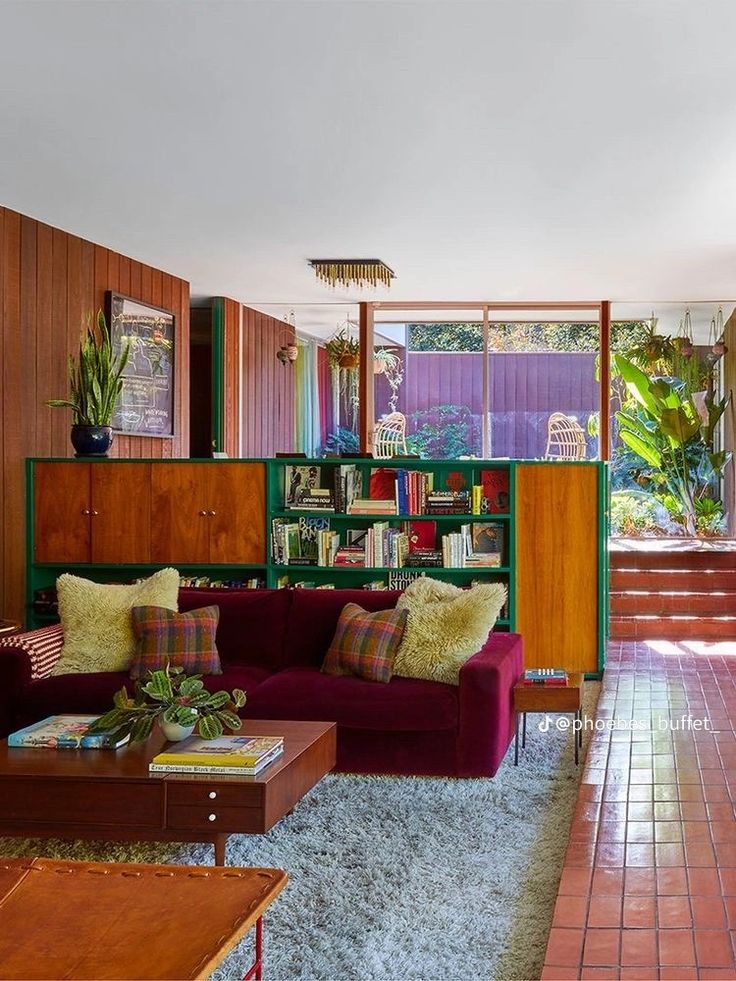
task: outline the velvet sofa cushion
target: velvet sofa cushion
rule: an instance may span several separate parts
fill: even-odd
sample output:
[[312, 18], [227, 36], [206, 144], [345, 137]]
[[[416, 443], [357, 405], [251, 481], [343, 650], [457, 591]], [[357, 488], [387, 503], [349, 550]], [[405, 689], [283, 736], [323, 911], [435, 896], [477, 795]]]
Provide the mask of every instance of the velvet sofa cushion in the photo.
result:
[[[234, 590], [224, 589], [200, 590], [181, 589], [179, 593], [179, 611], [183, 612], [209, 605], [217, 605], [220, 611], [216, 642], [224, 672], [229, 665], [255, 665], [271, 671], [280, 669], [290, 663], [285, 644], [285, 639], [291, 603], [291, 590]], [[329, 641], [329, 637], [321, 654], [326, 651]]]
[[[20, 702], [14, 706], [16, 714], [16, 728], [55, 714], [103, 713], [113, 707], [113, 696], [124, 684], [132, 694], [133, 684], [127, 672], [102, 672], [55, 676], [33, 682], [22, 690]], [[254, 689], [269, 677], [268, 670], [255, 666], [230, 666], [220, 675], [203, 677], [205, 687], [211, 692], [241, 688], [249, 698]]]
[[292, 594], [292, 603], [286, 633], [286, 659], [291, 666], [316, 666], [321, 664], [335, 633], [341, 612], [347, 603], [355, 603], [370, 612], [394, 608], [401, 591], [349, 589], [323, 590], [297, 589], [287, 591]]
[[243, 714], [246, 718], [268, 718], [307, 721], [331, 721], [348, 728], [369, 730], [420, 731], [454, 730], [458, 722], [458, 691], [456, 687], [419, 679], [393, 678], [388, 684], [379, 684], [354, 677], [325, 675], [316, 667], [295, 667], [277, 673], [259, 685], [248, 699]]

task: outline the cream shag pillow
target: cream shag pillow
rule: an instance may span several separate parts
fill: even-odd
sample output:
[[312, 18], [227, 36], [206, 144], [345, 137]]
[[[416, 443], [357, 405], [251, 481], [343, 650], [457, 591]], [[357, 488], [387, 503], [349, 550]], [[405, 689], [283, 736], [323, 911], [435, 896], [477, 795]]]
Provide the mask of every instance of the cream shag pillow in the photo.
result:
[[136, 648], [130, 611], [133, 606], [158, 606], [174, 611], [178, 611], [179, 572], [172, 568], [164, 568], [140, 583], [129, 585], [100, 584], [69, 574], [62, 574], [57, 581], [57, 590], [59, 613], [63, 629], [64, 643], [59, 660], [53, 670], [53, 675], [76, 673], [107, 672], [129, 670]]
[[395, 660], [393, 674], [455, 684], [459, 684], [459, 672], [464, 663], [483, 646], [506, 600], [507, 592], [506, 586], [500, 583], [479, 584], [468, 590], [463, 590], [448, 583], [426, 577], [422, 577], [411, 584], [399, 599], [397, 608], [405, 608], [409, 611], [403, 639]]

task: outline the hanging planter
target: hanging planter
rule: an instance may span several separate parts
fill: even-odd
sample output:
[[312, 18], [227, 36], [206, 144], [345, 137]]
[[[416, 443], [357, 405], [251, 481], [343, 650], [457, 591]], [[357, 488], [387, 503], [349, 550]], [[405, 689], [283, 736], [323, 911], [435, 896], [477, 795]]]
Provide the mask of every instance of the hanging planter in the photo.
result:
[[722, 357], [729, 351], [723, 339], [723, 318], [722, 307], [719, 307], [717, 317], [712, 319], [709, 339], [712, 354], [717, 358]]
[[355, 369], [359, 366], [360, 356], [359, 340], [350, 337], [346, 327], [342, 327], [326, 344], [325, 347], [327, 352], [329, 365], [334, 368], [338, 367], [349, 370]]
[[338, 363], [339, 367], [349, 370], [357, 369], [359, 365], [359, 354], [345, 353], [338, 358]]

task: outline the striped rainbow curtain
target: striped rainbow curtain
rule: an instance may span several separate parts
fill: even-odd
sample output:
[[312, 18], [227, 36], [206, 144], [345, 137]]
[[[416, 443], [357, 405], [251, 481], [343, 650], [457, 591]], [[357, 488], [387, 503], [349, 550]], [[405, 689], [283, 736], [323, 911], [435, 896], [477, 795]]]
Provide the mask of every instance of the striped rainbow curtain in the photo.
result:
[[321, 440], [319, 387], [318, 382], [318, 345], [316, 341], [298, 341], [299, 355], [295, 365], [296, 377], [295, 420], [295, 452], [304, 452], [311, 458], [318, 454]]

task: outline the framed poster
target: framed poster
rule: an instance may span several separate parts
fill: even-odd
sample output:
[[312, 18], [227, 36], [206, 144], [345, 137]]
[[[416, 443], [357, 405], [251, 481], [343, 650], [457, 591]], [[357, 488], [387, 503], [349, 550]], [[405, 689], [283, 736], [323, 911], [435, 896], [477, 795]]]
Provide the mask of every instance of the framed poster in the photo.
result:
[[174, 434], [174, 386], [175, 318], [173, 313], [116, 293], [109, 291], [106, 296], [107, 315], [113, 349], [118, 354], [127, 342], [130, 346], [130, 357], [123, 374], [123, 386], [112, 424], [114, 430], [121, 433], [154, 437], [171, 438]]

